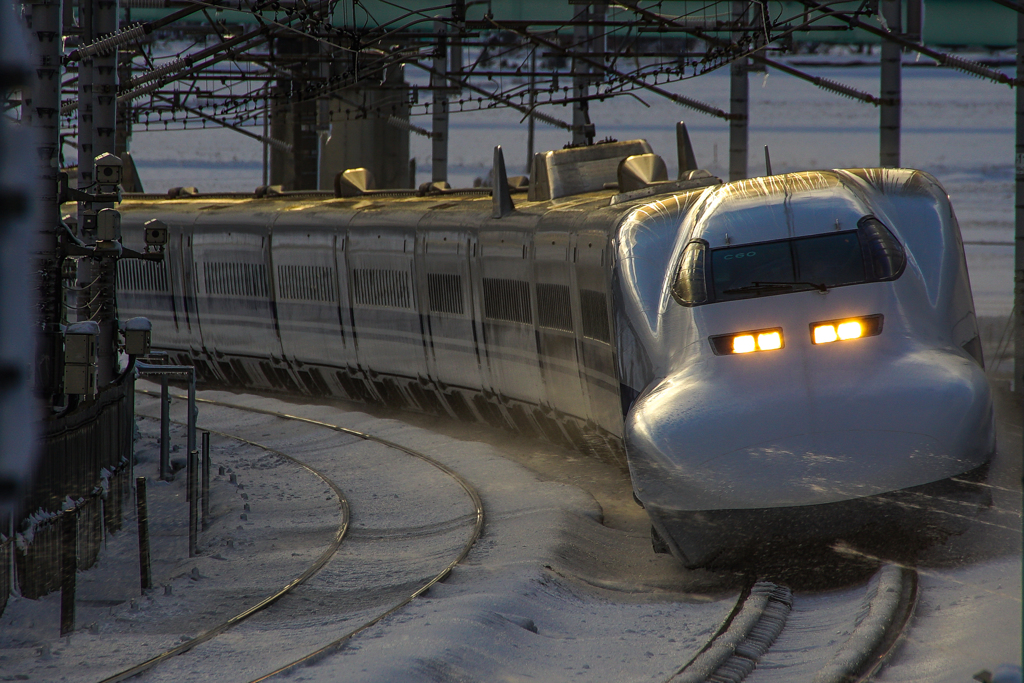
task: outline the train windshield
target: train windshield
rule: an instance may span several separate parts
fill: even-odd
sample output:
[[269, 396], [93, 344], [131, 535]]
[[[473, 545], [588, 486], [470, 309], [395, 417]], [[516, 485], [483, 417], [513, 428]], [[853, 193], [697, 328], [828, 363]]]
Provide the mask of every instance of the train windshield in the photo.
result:
[[715, 299], [721, 301], [814, 289], [823, 291], [830, 287], [865, 282], [865, 274], [862, 252], [856, 231], [848, 231], [813, 237], [716, 249], [711, 252]]
[[859, 220], [858, 229], [792, 239], [710, 249], [703, 240], [694, 241], [685, 248], [673, 292], [678, 302], [690, 306], [711, 302], [750, 298], [812, 290], [825, 291], [834, 287], [870, 282], [897, 279], [904, 269], [905, 257], [902, 247], [888, 229], [872, 215]]

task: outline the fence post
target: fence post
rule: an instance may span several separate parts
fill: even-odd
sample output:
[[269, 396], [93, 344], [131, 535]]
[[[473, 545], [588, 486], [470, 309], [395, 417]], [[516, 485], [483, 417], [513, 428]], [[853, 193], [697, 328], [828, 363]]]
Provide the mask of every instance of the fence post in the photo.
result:
[[166, 374], [161, 374], [161, 411], [160, 444], [160, 473], [159, 475], [161, 480], [170, 480], [169, 445], [169, 417], [170, 399], [168, 387], [168, 379]]
[[63, 511], [61, 518], [62, 528], [62, 556], [61, 569], [62, 573], [61, 588], [61, 612], [60, 635], [64, 636], [74, 631], [75, 617], [75, 599], [77, 564], [77, 517], [78, 507]]
[[148, 528], [148, 512], [146, 494], [146, 477], [136, 477], [136, 497], [138, 528], [141, 590], [144, 591], [152, 587], [152, 579], [150, 563], [150, 550]]
[[189, 557], [194, 557], [198, 554], [197, 549], [198, 511], [199, 510], [198, 491], [198, 451], [194, 449], [188, 452], [187, 465], [188, 469], [187, 476], [188, 501], [189, 505]]
[[205, 531], [209, 525], [210, 485], [210, 474], [211, 470], [210, 453], [210, 432], [204, 431], [201, 438], [202, 444], [202, 527]]

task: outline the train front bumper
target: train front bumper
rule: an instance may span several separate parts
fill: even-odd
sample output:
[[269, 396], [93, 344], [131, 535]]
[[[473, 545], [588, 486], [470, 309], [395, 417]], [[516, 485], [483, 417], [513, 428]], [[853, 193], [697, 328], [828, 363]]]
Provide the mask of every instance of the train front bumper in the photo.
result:
[[830, 544], [837, 540], [866, 540], [876, 547], [891, 543], [905, 545], [927, 543], [967, 531], [974, 512], [991, 503], [991, 496], [984, 482], [989, 468], [987, 464], [958, 476], [911, 488], [828, 504], [736, 510], [683, 511], [648, 506], [647, 511], [654, 526], [673, 554], [687, 567], [735, 566], [759, 555], [777, 559], [791, 556], [802, 547]]
[[[983, 371], [974, 362], [951, 350], [920, 349], [906, 354], [856, 358], [816, 366], [802, 354], [792, 354], [790, 359], [720, 358], [703, 359], [652, 387], [634, 405], [626, 419], [625, 441], [635, 493], [651, 514], [655, 527], [674, 537], [686, 526], [704, 525], [703, 534], [720, 545], [783, 530], [791, 536], [835, 536], [849, 517], [849, 526], [863, 526], [858, 520], [872, 515], [872, 503], [858, 501], [934, 483], [974, 470], [989, 461], [995, 447], [991, 395]], [[746, 528], [735, 532], [715, 523], [717, 517], [727, 518]], [[851, 503], [835, 513], [821, 514], [827, 505]], [[784, 516], [798, 519], [790, 523], [765, 511], [788, 510]]]

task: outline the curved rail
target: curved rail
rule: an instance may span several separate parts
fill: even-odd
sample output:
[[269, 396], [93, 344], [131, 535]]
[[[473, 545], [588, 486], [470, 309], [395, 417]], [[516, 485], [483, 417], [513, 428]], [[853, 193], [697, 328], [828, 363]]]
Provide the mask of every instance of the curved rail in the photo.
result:
[[[253, 683], [263, 681], [301, 666], [309, 665], [326, 657], [343, 646], [351, 638], [398, 611], [447, 577], [455, 567], [467, 557], [483, 531], [484, 515], [482, 500], [470, 482], [446, 465], [425, 454], [392, 441], [359, 431], [322, 421], [286, 413], [197, 397], [196, 403], [203, 403], [305, 423], [381, 444], [430, 464], [456, 481], [472, 501], [475, 512], [473, 531], [456, 558], [422, 586], [386, 611], [344, 634], [330, 643], [267, 674], [255, 679]], [[100, 682], [113, 683], [132, 677], [215, 636], [268, 606], [320, 569], [329, 558], [329, 554], [315, 569], [310, 569], [280, 592], [218, 626], [183, 644], [130, 669]], [[258, 443], [229, 434], [209, 431], [250, 444], [281, 456], [315, 473], [315, 469], [292, 457]], [[347, 532], [348, 514], [347, 501], [336, 486], [328, 479], [324, 478], [345, 502], [344, 525]], [[158, 396], [157, 392], [138, 389], [138, 393]], [[335, 538], [339, 547], [344, 533]], [[182, 396], [171, 394], [173, 398], [181, 400]], [[337, 551], [336, 545], [330, 553]]]
[[[350, 522], [350, 509], [348, 501], [341, 489], [328, 477], [317, 469], [282, 452], [262, 444], [237, 436], [214, 430], [206, 430], [212, 433], [257, 447], [289, 461], [310, 472], [330, 487], [338, 498], [342, 517], [342, 521], [332, 541], [320, 556], [302, 573], [278, 591], [252, 606], [202, 633], [186, 642], [109, 677], [102, 679], [100, 683], [116, 683], [138, 675], [213, 638], [273, 604], [296, 587], [305, 582], [322, 568], [338, 550], [349, 528]], [[139, 393], [159, 395], [145, 390], [135, 390]], [[140, 413], [138, 414], [155, 419], [160, 418]]]
[[[793, 600], [792, 592], [787, 588], [765, 581], [760, 581], [746, 588], [720, 628], [695, 656], [668, 679], [667, 683], [704, 683], [708, 681], [724, 681], [739, 683], [754, 669], [784, 628]], [[868, 583], [870, 596], [867, 611], [847, 640], [815, 676], [812, 683], [868, 683], [890, 658], [905, 635], [919, 598], [919, 584], [916, 570], [885, 563]]]

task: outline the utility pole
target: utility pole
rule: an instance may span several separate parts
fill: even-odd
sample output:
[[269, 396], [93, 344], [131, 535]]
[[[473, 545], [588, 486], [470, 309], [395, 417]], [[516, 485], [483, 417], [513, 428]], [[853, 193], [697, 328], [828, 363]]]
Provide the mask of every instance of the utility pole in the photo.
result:
[[53, 405], [61, 393], [61, 378], [58, 360], [62, 351], [60, 331], [61, 309], [61, 277], [58, 259], [58, 227], [60, 223], [58, 189], [60, 134], [59, 122], [62, 31], [61, 0], [34, 0], [28, 16], [34, 76], [23, 103], [23, 115], [33, 130], [36, 155], [34, 171], [39, 180], [38, 247], [35, 269], [39, 275], [39, 310], [36, 361], [36, 385], [38, 394], [48, 405]]
[[1016, 132], [1015, 177], [1015, 237], [1014, 324], [1014, 360], [1013, 381], [1014, 391], [1020, 394], [1024, 393], [1024, 86], [1019, 81], [1024, 75], [1024, 13], [1017, 12], [1017, 48], [1016, 63], [1018, 83], [1016, 87]]
[[[730, 63], [730, 112], [733, 117], [730, 122], [729, 181], [747, 179], [748, 147], [749, 90], [748, 83], [748, 57], [743, 57]], [[732, 35], [733, 42], [739, 44], [744, 34], [742, 30], [747, 22], [748, 1], [744, 0], [733, 0], [732, 5], [732, 17], [736, 29]]]
[[433, 24], [436, 42], [431, 83], [433, 96], [432, 113], [432, 172], [431, 181], [436, 182], [446, 182], [448, 174], [448, 153], [449, 121], [448, 84], [446, 76], [448, 70], [447, 49], [447, 28], [445, 22], [437, 21]]
[[[584, 99], [588, 93], [587, 64], [574, 58], [572, 67], [573, 73], [573, 100], [572, 107], [573, 118], [572, 145], [587, 145], [586, 125], [590, 123], [589, 116], [589, 102]], [[574, 28], [574, 52], [587, 52], [589, 33], [589, 5], [584, 5], [574, 17], [576, 24]]]
[[536, 47], [531, 49], [530, 64], [529, 93], [529, 111], [531, 112], [528, 118], [528, 127], [527, 150], [525, 169], [525, 175], [531, 175], [535, 142], [535, 118], [532, 113], [536, 103]]
[[[881, 83], [880, 94], [882, 101], [880, 108], [880, 142], [879, 165], [883, 167], [892, 167], [896, 168], [900, 166], [901, 87], [901, 72], [902, 50], [901, 46], [889, 40], [883, 40], [881, 48]], [[881, 0], [881, 14], [888, 31], [897, 34], [901, 33], [901, 0]]]
[[[86, 316], [99, 324], [99, 334], [96, 340], [97, 387], [101, 389], [111, 383], [118, 373], [118, 330], [116, 292], [117, 257], [108, 255], [93, 261], [88, 294], [90, 303], [85, 312]], [[95, 159], [105, 154], [114, 154], [116, 150], [118, 52], [116, 48], [95, 55], [92, 60], [93, 128], [93, 173], [98, 192], [115, 194], [121, 178], [112, 183], [109, 177], [100, 177], [101, 169], [95, 165]], [[93, 28], [96, 39], [101, 39], [118, 29], [118, 0], [80, 0], [84, 3], [94, 2]], [[96, 214], [92, 213], [90, 222], [79, 224], [92, 239], [96, 237]], [[111, 203], [96, 203], [93, 207], [97, 212], [107, 209], [113, 210], [115, 205]], [[103, 172], [111, 172], [107, 166]]]
[[[78, 61], [78, 98], [79, 102], [77, 111], [78, 127], [78, 154], [77, 187], [84, 190], [94, 183], [93, 160], [95, 156], [93, 134], [93, 56], [85, 56]], [[88, 45], [95, 41], [94, 20], [94, 0], [79, 0], [78, 26], [82, 45]], [[79, 203], [79, 226], [84, 224], [83, 214], [85, 206]]]

